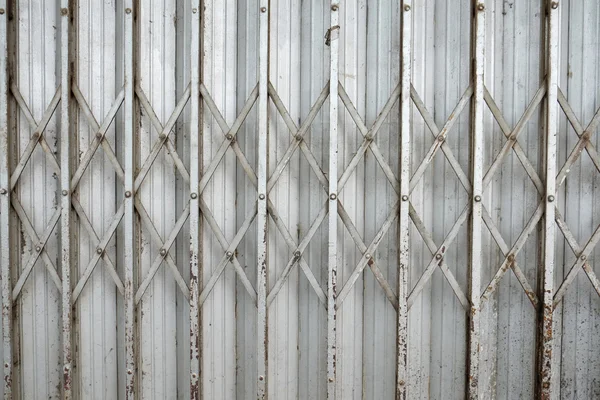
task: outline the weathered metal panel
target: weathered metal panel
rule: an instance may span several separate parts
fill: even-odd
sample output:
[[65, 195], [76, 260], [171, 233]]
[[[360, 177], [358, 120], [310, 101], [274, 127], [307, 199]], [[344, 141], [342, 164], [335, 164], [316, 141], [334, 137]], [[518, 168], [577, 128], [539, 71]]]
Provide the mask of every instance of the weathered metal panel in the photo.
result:
[[4, 398], [304, 399], [599, 398], [598, 324], [600, 284], [595, 259], [600, 234], [596, 190], [600, 162], [596, 132], [600, 119], [597, 94], [600, 7], [592, 0], [509, 2], [501, 0], [306, 1], [128, 0], [0, 0], [0, 258], [3, 310]]

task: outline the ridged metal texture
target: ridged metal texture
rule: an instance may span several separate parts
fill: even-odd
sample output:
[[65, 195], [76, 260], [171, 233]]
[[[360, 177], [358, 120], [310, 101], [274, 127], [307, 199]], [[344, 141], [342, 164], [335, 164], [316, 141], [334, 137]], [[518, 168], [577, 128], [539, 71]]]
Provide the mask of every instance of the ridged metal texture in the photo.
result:
[[600, 6], [596, 1], [412, 0], [246, 0], [0, 0], [0, 262], [2, 283], [3, 397], [19, 399], [266, 399], [583, 399], [600, 398], [599, 314], [600, 306], [596, 243], [600, 240], [600, 209], [596, 198], [600, 165], [598, 147]]

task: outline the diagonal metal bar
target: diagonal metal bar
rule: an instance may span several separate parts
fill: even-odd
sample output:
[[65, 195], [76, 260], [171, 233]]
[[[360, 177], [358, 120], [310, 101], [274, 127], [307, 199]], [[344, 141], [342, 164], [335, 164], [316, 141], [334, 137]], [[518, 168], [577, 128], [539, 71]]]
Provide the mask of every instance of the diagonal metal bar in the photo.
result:
[[[369, 147], [378, 149], [377, 148], [373, 141], [376, 135], [395, 104], [398, 100], [401, 87], [399, 83], [388, 100], [369, 131], [365, 133], [361, 131], [364, 137], [363, 141], [343, 173], [338, 182], [338, 187], [337, 191], [340, 192], [350, 177]], [[340, 82], [338, 88], [340, 98], [346, 107], [355, 110], [354, 106], [349, 106], [351, 103], [350, 99]], [[357, 112], [355, 116], [359, 116]], [[357, 118], [360, 122], [360, 117]]]
[[[328, 200], [321, 209], [308, 231], [293, 253], [292, 257], [287, 264], [278, 280], [277, 280], [267, 297], [267, 307], [269, 307], [283, 286], [289, 275], [293, 267], [299, 260], [308, 245], [320, 227], [328, 212]], [[321, 289], [319, 297], [323, 305], [326, 305], [326, 298], [324, 293]], [[311, 275], [314, 279], [314, 276], [311, 272]], [[279, 217], [277, 220], [280, 221]]]
[[269, 83], [269, 94], [275, 106], [288, 128], [292, 136], [296, 139], [291, 142], [286, 151], [277, 165], [273, 173], [269, 179], [266, 192], [270, 192], [274, 186], [291, 159], [296, 149], [300, 146], [303, 152], [310, 151], [306, 145], [301, 147], [303, 138], [310, 128], [310, 127], [329, 95], [329, 81], [321, 92], [316, 101], [311, 108], [305, 120], [299, 129], [289, 114], [283, 102], [270, 82]]
[[543, 99], [546, 93], [547, 88], [545, 83], [542, 83], [542, 85], [537, 91], [534, 97], [527, 107], [525, 112], [510, 135], [509, 140], [507, 140], [502, 148], [495, 158], [492, 164], [484, 177], [483, 183], [484, 187], [487, 187], [491, 181], [497, 170], [500, 166], [504, 158], [509, 152], [516, 142], [520, 133], [522, 133], [524, 127], [528, 123], [536, 109]]
[[[141, 87], [138, 85], [136, 88], [136, 94], [140, 102], [156, 131], [164, 134], [165, 127], [163, 127], [154, 110]], [[190, 183], [190, 176], [188, 171], [180, 157], [176, 149], [174, 144], [169, 137], [165, 137], [164, 142], [168, 150], [168, 153], [171, 157], [177, 169], [182, 176], [185, 183]], [[189, 93], [188, 97], [192, 95]]]
[[72, 84], [72, 91], [78, 103], [80, 108], [86, 117], [91, 128], [96, 132], [96, 136], [90, 144], [86, 152], [81, 159], [77, 169], [74, 174], [71, 180], [71, 191], [75, 191], [78, 184], [96, 152], [99, 146], [102, 145], [104, 151], [113, 166], [118, 177], [123, 181], [124, 179], [124, 172], [111, 146], [105, 139], [105, 134], [112, 123], [120, 107], [124, 100], [125, 93], [124, 86], [120, 91], [108, 112], [101, 126], [98, 123], [93, 115], [89, 106], [76, 84]]
[[199, 184], [199, 195], [203, 192], [216, 169], [220, 163], [227, 149], [231, 146], [239, 159], [242, 167], [252, 182], [256, 185], [257, 179], [255, 174], [243, 153], [234, 139], [257, 99], [258, 99], [258, 84], [251, 93], [244, 106], [231, 128], [229, 128], [209, 93], [202, 83], [200, 85], [200, 91], [205, 104], [211, 112], [213, 116], [216, 120], [225, 136], [225, 140], [220, 145], [215, 155], [206, 169], [205, 169]]
[[[44, 134], [43, 133], [46, 127], [54, 113], [61, 99], [61, 87], [59, 86], [53, 98], [45, 111], [41, 121], [37, 124], [34, 132], [31, 138], [13, 171], [10, 183], [10, 189], [13, 190], [33, 152], [38, 142], [45, 143], [42, 146], [47, 153], [50, 154], [50, 158], [57, 171], [60, 171], [60, 167], [56, 158], [56, 157], [43, 138]], [[15, 98], [20, 95], [18, 89], [14, 85], [13, 92]], [[23, 106], [27, 109], [23, 102], [22, 108]]]
[[486, 301], [489, 297], [495, 291], [506, 271], [511, 265], [519, 252], [524, 245], [528, 238], [535, 228], [544, 213], [544, 203], [540, 202], [534, 213], [520, 234], [517, 240], [510, 250], [508, 256], [507, 255], [482, 295], [482, 301]]
[[[170, 268], [179, 287], [186, 299], [189, 299], [189, 289], [178, 269], [175, 262], [165, 247], [166, 246], [151, 219], [147, 211], [139, 199], [140, 198], [135, 198], [135, 206], [141, 221], [146, 228], [149, 229], [151, 236], [157, 246], [166, 251], [164, 258]], [[189, 202], [184, 211], [189, 213]], [[184, 218], [183, 222], [185, 222]]]
[[257, 205], [255, 204], [254, 208], [249, 212], [244, 222], [229, 245], [224, 255], [202, 290], [199, 297], [199, 305], [201, 307], [213, 288], [220, 276], [223, 272], [232, 255], [235, 253], [237, 247], [256, 217], [257, 211]]
[[559, 88], [557, 97], [559, 103], [571, 125], [575, 131], [578, 137], [578, 141], [567, 158], [557, 177], [557, 186], [561, 186], [575, 161], [576, 162], [584, 148], [586, 149], [597, 170], [600, 171], [600, 156], [591, 141], [591, 137], [595, 131], [600, 121], [600, 107], [596, 112], [594, 116], [586, 128], [584, 129], [576, 116], [562, 91]]
[[77, 300], [93, 271], [106, 247], [113, 236], [124, 214], [124, 203], [121, 203], [121, 205], [113, 217], [111, 222], [108, 227], [101, 240], [98, 244], [94, 255], [89, 262], [77, 284], [72, 294], [72, 303], [74, 304]]
[[[189, 216], [190, 208], [188, 203], [163, 245], [150, 268], [146, 276], [140, 284], [135, 296], [135, 304], [137, 305], [154, 277], [159, 268], [169, 253], [169, 250], [186, 221]], [[189, 289], [183, 280], [176, 267], [173, 271], [176, 281], [184, 295], [189, 299]], [[147, 221], [154, 227], [150, 220]]]
[[[90, 236], [91, 239], [98, 243], [101, 241], [81, 205], [78, 199], [72, 196], [71, 202], [76, 213], [81, 223]], [[123, 283], [118, 274], [114, 263], [107, 252], [103, 252], [101, 256], [105, 263], [105, 265], [115, 284], [121, 295], [124, 295], [124, 287]]]
[[367, 143], [363, 155], [366, 149], [370, 149], [385, 174], [389, 178], [394, 177], [390, 182], [394, 186], [394, 190], [399, 194], [399, 181], [395, 179], [394, 174], [391, 168], [383, 156], [372, 136], [377, 132], [394, 105], [396, 104], [400, 95], [401, 84], [399, 83], [390, 96], [387, 102], [374, 124], [371, 133], [368, 129], [342, 85], [340, 83], [339, 96], [362, 135]]
[[[509, 256], [510, 248], [501, 235], [499, 230], [490, 215], [487, 209], [483, 207], [482, 217], [494, 240], [497, 244], [501, 251], [503, 256], [505, 257]], [[516, 260], [513, 260], [510, 266], [515, 274], [525, 292], [535, 309], [537, 309], [539, 303], [539, 299], [533, 288], [526, 279]]]
[[433, 159], [440, 147], [446, 155], [451, 166], [457, 175], [461, 183], [467, 192], [471, 193], [471, 185], [467, 176], [462, 170], [454, 157], [448, 157], [450, 148], [446, 143], [446, 138], [449, 132], [468, 103], [473, 93], [473, 87], [471, 84], [464, 92], [456, 106], [445, 123], [441, 130], [438, 129], [433, 119], [421, 100], [413, 86], [411, 84], [411, 96], [415, 105], [434, 136], [435, 140], [411, 178], [410, 191], [412, 192], [420, 180], [421, 177]]
[[432, 259], [410, 293], [407, 300], [407, 306], [409, 310], [412, 306], [416, 298], [423, 289], [438, 265], [451, 286], [457, 297], [465, 309], [469, 308], [470, 304], [466, 296], [453, 275], [447, 266], [444, 257], [445, 251], [454, 240], [460, 228], [466, 220], [470, 212], [469, 204], [466, 205], [444, 240], [441, 246], [436, 245], [431, 234], [426, 229], [425, 225], [412, 205], [413, 204], [409, 204], [409, 215], [414, 224], [426, 245], [434, 257]]
[[358, 264], [344, 285], [342, 289], [336, 298], [335, 307], [339, 309], [344, 300], [348, 295], [366, 266], [372, 259], [372, 254], [374, 254], [384, 238], [392, 224], [398, 216], [399, 205], [399, 201], [396, 201], [389, 214], [382, 226], [371, 242], [366, 251], [361, 258]]
[[[295, 251], [298, 247], [295, 241], [287, 228], [283, 223], [279, 215], [271, 201], [268, 200], [267, 208], [269, 214], [290, 250]], [[325, 293], [321, 288], [317, 280], [312, 271], [300, 254], [299, 260], [299, 264], [306, 277], [313, 288], [319, 299], [324, 304], [326, 304], [326, 297]]]
[[[34, 231], [30, 234], [32, 241], [35, 241], [35, 251], [30, 257], [12, 291], [12, 298], [13, 302], [17, 299], [25, 283], [42, 252], [44, 253], [47, 260], [46, 264], [52, 278], [57, 286], [58, 291], [62, 293], [62, 288], [61, 281], [56, 272], [56, 271], [45, 250], [45, 246], [55, 227], [61, 215], [61, 209], [57, 209], [52, 216], [44, 232], [40, 238], [38, 238]], [[23, 211], [21, 207], [15, 204], [15, 198], [13, 197], [12, 201], [14, 209]], [[23, 216], [27, 220], [26, 215], [19, 215], [23, 222]], [[21, 214], [18, 210], [16, 214]]]
[[[342, 202], [338, 200], [338, 215], [348, 230], [358, 249], [362, 253], [368, 253], [368, 248], [362, 239], [356, 227], [352, 222], [350, 217], [343, 206]], [[382, 271], [380, 270], [373, 257], [369, 260], [368, 264], [375, 277], [375, 278], [383, 290], [386, 296], [394, 308], [398, 311], [398, 298], [389, 284], [383, 275]]]
[[[44, 131], [47, 124], [54, 113], [54, 112], [49, 113], [48, 120], [44, 123], [46, 111], [42, 120], [42, 123], [38, 124], [35, 119], [16, 85], [13, 83], [11, 87], [14, 97], [24, 114], [34, 132], [39, 133], [39, 144], [49, 157], [56, 171], [60, 171], [60, 167], [56, 156], [46, 141], [45, 136], [40, 133]], [[61, 99], [56, 100], [55, 96], [50, 103], [49, 108], [56, 108]], [[62, 86], [58, 86], [57, 91], [58, 92], [62, 91]], [[57, 101], [56, 106], [52, 107], [52, 102], [54, 102]]]
[[[30, 220], [16, 195], [14, 193], [11, 197], [11, 202], [14, 209], [25, 230], [34, 244], [40, 242], [40, 240], [33, 225]], [[62, 282], [58, 274], [57, 269], [53, 262], [50, 258], [43, 246], [39, 245], [41, 252], [40, 256], [44, 262], [52, 279], [61, 292]], [[52, 216], [48, 226], [50, 226], [56, 215], [56, 213], [60, 214], [61, 210], [59, 207]]]
[[[202, 214], [206, 219], [211, 229], [224, 250], [227, 250], [230, 246], [212, 213], [207, 205], [202, 198], [200, 198], [199, 205]], [[231, 252], [231, 261], [241, 281], [251, 298], [256, 302], [257, 294], [254, 287], [248, 278], [234, 252]]]
[[[584, 253], [584, 249], [581, 248], [559, 212], [556, 209], [555, 214], [555, 220], [559, 228], [562, 232], [567, 242], [573, 251], [576, 257], [581, 260], [581, 264], [596, 292], [600, 295], [600, 283]], [[563, 298], [568, 288], [575, 278], [579, 270], [579, 267], [573, 266], [567, 275], [567, 276], [556, 292], [553, 301], [553, 307], [556, 308]], [[595, 233], [597, 232], [600, 227], [596, 229]]]
[[[134, 188], [137, 191], [150, 170], [160, 151], [169, 139], [169, 136], [177, 120], [181, 114], [190, 97], [190, 84], [188, 84], [181, 98], [164, 127], [159, 135], [159, 139], [155, 143], [150, 153], [146, 158], [135, 179]], [[141, 87], [138, 92], [142, 92]]]

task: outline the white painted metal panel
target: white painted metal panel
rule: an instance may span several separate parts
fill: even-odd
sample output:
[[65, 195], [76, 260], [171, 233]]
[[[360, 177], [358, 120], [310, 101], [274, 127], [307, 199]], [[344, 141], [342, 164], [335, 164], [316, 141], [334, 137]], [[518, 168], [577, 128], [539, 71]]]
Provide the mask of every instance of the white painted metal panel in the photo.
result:
[[596, 243], [600, 240], [596, 177], [600, 167], [596, 131], [600, 120], [597, 89], [600, 8], [594, 0], [521, 2], [461, 0], [438, 1], [304, 0], [266, 1], [160, 0], [0, 0], [0, 266], [2, 270], [4, 398], [185, 399], [299, 399], [599, 398], [598, 314], [600, 306]]

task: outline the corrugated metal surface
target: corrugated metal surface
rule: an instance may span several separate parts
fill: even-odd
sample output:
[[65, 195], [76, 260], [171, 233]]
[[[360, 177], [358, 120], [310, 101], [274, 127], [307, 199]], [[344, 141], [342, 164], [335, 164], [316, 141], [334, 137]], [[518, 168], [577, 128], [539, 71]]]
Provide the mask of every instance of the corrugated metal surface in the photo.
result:
[[4, 398], [184, 399], [297, 399], [600, 398], [598, 336], [600, 305], [595, 246], [600, 237], [597, 194], [598, 156], [600, 7], [595, 0], [534, 1], [474, 0], [425, 1], [209, 0], [0, 0], [0, 265], [2, 270]]

